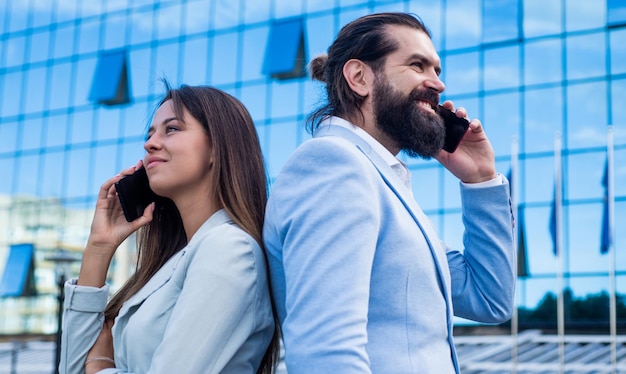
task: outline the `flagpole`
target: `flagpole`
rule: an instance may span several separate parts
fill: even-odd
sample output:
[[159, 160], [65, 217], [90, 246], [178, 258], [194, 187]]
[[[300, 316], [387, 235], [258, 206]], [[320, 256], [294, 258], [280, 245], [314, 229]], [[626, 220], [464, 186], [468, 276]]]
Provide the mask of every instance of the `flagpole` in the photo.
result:
[[608, 230], [609, 234], [608, 238], [609, 264], [609, 285], [610, 307], [610, 322], [611, 372], [616, 374], [617, 368], [617, 324], [616, 301], [616, 279], [615, 275], [616, 265], [616, 252], [613, 244], [614, 232], [614, 177], [613, 173], [614, 167], [614, 136], [612, 126], [609, 126], [607, 132], [607, 183], [608, 213]]
[[555, 164], [555, 237], [557, 264], [557, 281], [558, 285], [557, 308], [557, 338], [558, 344], [559, 372], [564, 373], [565, 364], [564, 353], [564, 281], [563, 277], [564, 267], [564, 256], [562, 248], [561, 230], [562, 214], [562, 164], [561, 159], [562, 155], [561, 148], [562, 150], [561, 134], [556, 131], [555, 136], [554, 154]]
[[[511, 179], [510, 184], [512, 181], [511, 190], [511, 196], [513, 211], [513, 217], [516, 229], [520, 224], [518, 213], [518, 202], [519, 194], [518, 190], [519, 182], [518, 168], [519, 158], [519, 147], [517, 137], [515, 136], [512, 141], [511, 152]], [[519, 296], [516, 292], [516, 296], [514, 300], [514, 307], [511, 325], [512, 345], [512, 349], [511, 353], [512, 357], [513, 373], [516, 374], [518, 371], [518, 351], [519, 315], [518, 311], [519, 301]], [[519, 239], [518, 235], [514, 235], [514, 245], [515, 251], [517, 254], [519, 243]], [[516, 233], [520, 231], [517, 229]]]

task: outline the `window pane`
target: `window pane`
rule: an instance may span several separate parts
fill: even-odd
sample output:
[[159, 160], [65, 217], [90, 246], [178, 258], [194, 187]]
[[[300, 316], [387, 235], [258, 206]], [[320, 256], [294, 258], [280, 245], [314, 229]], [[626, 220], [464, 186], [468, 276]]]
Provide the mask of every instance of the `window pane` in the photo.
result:
[[556, 131], [562, 131], [563, 125], [563, 107], [562, 90], [559, 86], [554, 88], [538, 89], [528, 90], [524, 93], [525, 97], [524, 114], [524, 136], [523, 147], [519, 149], [524, 152], [538, 152], [553, 151], [554, 147], [554, 135]]
[[496, 156], [511, 154], [512, 138], [520, 133], [519, 127], [520, 125], [520, 104], [519, 93], [509, 93], [511, 94], [490, 95], [485, 97], [484, 114], [481, 120], [495, 152]]
[[126, 45], [125, 34], [126, 36], [127, 16], [125, 12], [120, 15], [109, 15], [105, 18], [104, 29], [104, 49], [110, 50], [120, 48]]
[[602, 212], [602, 203], [597, 204], [571, 205], [567, 208], [568, 218], [568, 228], [565, 232], [567, 236], [566, 240], [568, 245], [565, 247], [569, 250], [570, 264], [570, 271], [575, 272], [589, 272], [600, 271], [605, 272], [608, 268], [608, 256], [602, 255], [600, 250], [601, 240]]
[[524, 77], [526, 84], [537, 84], [553, 82], [559, 82], [562, 78], [562, 64], [561, 39], [551, 39], [532, 42], [527, 42], [524, 46], [524, 62], [525, 66], [524, 73]]
[[56, 58], [68, 57], [73, 53], [74, 47], [74, 36], [76, 29], [73, 24], [72, 24], [59, 28], [58, 27], [52, 35], [55, 37], [54, 48], [54, 52], [53, 57]]
[[[453, 49], [474, 46], [480, 44], [481, 36], [481, 1], [477, 0], [450, 0], [446, 2], [446, 28], [445, 33], [446, 37], [445, 44], [445, 49]], [[470, 22], [467, 20], [473, 20]]]
[[623, 47], [626, 46], [626, 29], [620, 29], [618, 30], [612, 30], [610, 33], [610, 53], [611, 73], [614, 74], [626, 73], [626, 48]]
[[[24, 123], [14, 122], [7, 122], [3, 123], [0, 123], [0, 153], [5, 153], [15, 152], [18, 148], [17, 140], [18, 138], [18, 127], [26, 125]], [[24, 127], [25, 131], [28, 128]], [[39, 134], [35, 134], [36, 137]]]
[[[93, 168], [91, 165], [96, 165], [91, 162], [91, 150], [84, 148], [82, 149], [72, 149], [68, 154], [69, 159], [68, 166], [66, 170], [67, 174], [66, 176], [67, 182], [66, 184], [67, 188], [66, 194], [67, 198], [80, 197], [87, 196], [88, 183], [90, 174], [89, 170]], [[101, 183], [105, 181], [98, 181]]]
[[615, 25], [622, 24], [626, 23], [626, 3], [622, 0], [607, 0], [608, 16], [608, 21], [609, 25]]
[[[180, 82], [179, 69], [179, 52], [180, 54], [179, 44], [175, 43], [169, 44], [159, 44], [156, 49], [156, 62], [155, 66], [157, 75], [159, 77], [165, 77], [174, 88], [178, 86], [183, 82]], [[159, 84], [156, 84], [153, 92], [160, 95], [163, 91], [163, 87]]]
[[56, 152], [54, 153], [48, 153], [44, 155], [42, 168], [43, 174], [41, 180], [42, 184], [41, 188], [42, 188], [41, 192], [43, 197], [58, 197], [62, 196], [62, 189], [64, 182], [63, 170], [64, 168], [65, 153], [61, 152]]
[[67, 108], [70, 104], [70, 84], [72, 81], [72, 73], [73, 69], [76, 65], [76, 63], [58, 63], [52, 66], [51, 73], [51, 81], [49, 99], [49, 109], [60, 109]]
[[518, 38], [518, 0], [502, 0], [498, 1], [483, 1], [484, 8], [483, 30], [483, 42], [487, 43], [491, 42]]
[[84, 21], [80, 24], [79, 41], [79, 53], [86, 53], [93, 52], [97, 51], [100, 45], [99, 41], [100, 37], [100, 24], [96, 21], [91, 20], [89, 21]]
[[0, 47], [0, 54], [3, 50], [5, 54], [5, 67], [23, 65], [25, 60], [26, 36], [18, 36], [16, 37], [11, 37], [4, 41]]
[[297, 82], [274, 82], [272, 85], [271, 98], [272, 108], [271, 117], [274, 118], [279, 117], [296, 116], [301, 110], [300, 105], [300, 91], [301, 83]]
[[596, 34], [570, 37], [566, 39], [567, 49], [567, 75], [568, 79], [573, 79], [604, 76], [606, 71], [606, 63], [605, 34]]
[[277, 175], [280, 170], [289, 157], [297, 147], [297, 141], [298, 123], [291, 121], [285, 122], [276, 122], [267, 128], [268, 132], [268, 136], [269, 153], [265, 153], [266, 161], [271, 167], [270, 171], [274, 176]]
[[163, 5], [155, 10], [157, 19], [156, 29], [157, 33], [157, 39], [162, 40], [177, 37], [181, 34], [181, 28], [182, 6], [181, 4]]
[[566, 190], [565, 194], [567, 199], [601, 199], [605, 190], [602, 185], [602, 179], [604, 174], [606, 158], [606, 152], [588, 152], [590, 153], [576, 154], [569, 155], [567, 159], [567, 172], [565, 175], [564, 186]]
[[16, 194], [22, 194], [34, 196], [37, 196], [39, 190], [41, 157], [38, 153], [33, 155], [22, 155], [19, 161], [16, 174], [13, 176], [17, 181], [16, 190], [12, 192]]
[[241, 88], [241, 101], [249, 111], [253, 120], [256, 121], [263, 121], [267, 116], [266, 85], [262, 84], [257, 85], [246, 85]]
[[199, 38], [185, 41], [182, 47], [184, 50], [184, 57], [182, 61], [182, 83], [193, 85], [203, 84], [207, 82], [206, 72], [207, 74], [208, 45], [207, 38]]
[[484, 80], [484, 86], [486, 90], [514, 87], [519, 86], [520, 82], [519, 77], [519, 46], [513, 46], [511, 47], [498, 48], [485, 51]]
[[[242, 61], [247, 62], [242, 64], [242, 74], [241, 79], [245, 81], [265, 78], [259, 63], [259, 57], [265, 55], [266, 46], [268, 41], [269, 31], [269, 27], [262, 27], [246, 30], [243, 33], [243, 42]], [[248, 63], [254, 61], [256, 63]]]
[[[43, 124], [43, 120], [40, 116], [32, 119], [25, 120], [21, 125], [23, 129], [22, 137], [22, 141], [21, 148], [24, 150], [29, 150], [41, 148], [43, 146], [42, 141], [42, 137], [44, 133]], [[0, 127], [0, 139], [4, 140], [3, 127]]]
[[566, 31], [572, 31], [590, 29], [604, 27], [606, 23], [606, 0], [597, 0], [593, 1], [583, 0], [565, 0], [566, 12], [565, 16], [566, 20]]
[[[186, 33], [194, 33], [192, 34], [203, 32], [213, 28], [213, 19], [212, 14], [213, 14], [211, 1], [191, 1], [186, 3], [184, 29]], [[246, 2], [246, 9], [250, 7], [252, 2]], [[255, 5], [258, 2], [254, 2]]]
[[624, 128], [626, 127], [626, 119], [624, 115], [624, 103], [626, 103], [626, 79], [620, 79], [612, 82], [611, 87], [612, 87], [611, 92], [611, 116], [612, 120], [610, 124]]
[[61, 147], [65, 145], [66, 141], [66, 137], [68, 125], [68, 116], [65, 114], [49, 116], [44, 123], [46, 134], [46, 147]]
[[79, 144], [89, 142], [92, 140], [92, 136], [94, 125], [94, 117], [92, 111], [83, 111], [81, 112], [75, 112], [71, 115], [73, 116], [72, 122], [70, 144]]
[[130, 43], [133, 45], [149, 42], [152, 38], [153, 22], [153, 16], [151, 12], [146, 11], [146, 8], [136, 9], [131, 12], [131, 21], [128, 26], [130, 29]]
[[606, 105], [606, 83], [604, 82], [574, 85], [567, 88], [567, 104], [568, 120], [567, 126], [568, 132], [568, 142], [567, 147], [572, 148], [589, 147], [597, 145], [606, 145], [606, 139], [607, 114]]
[[463, 93], [473, 93], [479, 91], [479, 79], [480, 75], [479, 62], [479, 52], [469, 52], [471, 53], [456, 54], [446, 56], [442, 64], [443, 70], [443, 78], [446, 85], [446, 94], [451, 95]]
[[4, 117], [13, 116], [18, 114], [20, 110], [22, 87], [24, 74], [20, 71], [9, 73], [3, 76], [4, 79], [0, 81], [3, 85], [2, 101], [0, 99], [0, 114]]
[[554, 34], [559, 34], [561, 31], [562, 18], [561, 5], [562, 1], [528, 0], [523, 0], [524, 30], [524, 37], [530, 37]]
[[27, 85], [25, 99], [25, 108], [26, 113], [39, 112], [43, 111], [46, 93], [45, 86], [46, 88], [47, 70], [49, 69], [45, 68], [30, 68], [25, 75], [27, 78]]
[[444, 36], [444, 31], [442, 28], [441, 16], [443, 9], [441, 4], [442, 0], [432, 0], [427, 2], [421, 1], [412, 1], [408, 3], [408, 10], [406, 10], [419, 16], [431, 32], [432, 34], [432, 40], [434, 45], [437, 50], [441, 50], [443, 48], [442, 44], [442, 40]]
[[216, 85], [230, 83], [234, 82], [236, 78], [237, 58], [238, 57], [237, 48], [238, 41], [236, 33], [229, 33], [215, 36], [213, 43], [213, 48], [211, 52], [211, 84]]
[[13, 189], [14, 185], [13, 181], [17, 180], [16, 179], [14, 168], [15, 168], [16, 159], [12, 158], [0, 158], [0, 180], [5, 181], [9, 181], [11, 182], [0, 183], [0, 195], [11, 195], [14, 191]]

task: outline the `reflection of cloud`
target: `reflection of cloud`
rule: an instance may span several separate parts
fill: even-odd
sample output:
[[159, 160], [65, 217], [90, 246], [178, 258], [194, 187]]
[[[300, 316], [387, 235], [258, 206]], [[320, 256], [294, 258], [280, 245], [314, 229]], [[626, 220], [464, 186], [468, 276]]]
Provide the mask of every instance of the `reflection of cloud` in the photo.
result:
[[446, 30], [446, 38], [461, 38], [465, 40], [480, 40], [481, 34], [481, 20], [480, 7], [474, 5], [467, 2], [462, 2], [458, 1], [452, 4], [449, 1], [446, 11], [447, 16], [446, 21], [447, 25]]
[[576, 131], [571, 131], [569, 135], [571, 140], [575, 141], [579, 141], [583, 144], [602, 143], [606, 143], [607, 135], [605, 129], [598, 126], [584, 126], [586, 127], [577, 128]]

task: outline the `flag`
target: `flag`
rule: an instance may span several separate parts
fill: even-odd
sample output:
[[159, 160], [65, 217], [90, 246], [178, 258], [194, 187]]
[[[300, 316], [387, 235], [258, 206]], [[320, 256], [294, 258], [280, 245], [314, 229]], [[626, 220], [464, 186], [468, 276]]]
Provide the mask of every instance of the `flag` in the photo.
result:
[[557, 214], [556, 212], [557, 206], [556, 191], [554, 195], [551, 209], [549, 225], [549, 229], [552, 241], [553, 251], [554, 255], [557, 255], [557, 217], [556, 219]]
[[609, 222], [609, 205], [608, 182], [608, 174], [609, 170], [608, 163], [608, 158], [605, 164], [604, 172], [601, 184], [604, 188], [603, 205], [602, 225], [601, 232], [601, 254], [605, 254], [609, 251], [611, 243], [610, 227]]
[[[517, 273], [518, 277], [528, 277], [530, 274], [528, 269], [527, 252], [525, 241], [525, 233], [523, 213], [523, 207], [514, 201], [515, 206], [514, 209], [516, 222], [514, 222], [517, 228]], [[513, 191], [514, 185], [512, 167], [507, 174], [506, 178], [509, 181], [510, 193], [512, 197], [514, 196]]]
[[527, 256], [527, 251], [525, 243], [525, 232], [524, 223], [523, 208], [518, 207], [518, 237], [517, 260], [517, 273], [518, 277], [527, 277], [530, 275]]

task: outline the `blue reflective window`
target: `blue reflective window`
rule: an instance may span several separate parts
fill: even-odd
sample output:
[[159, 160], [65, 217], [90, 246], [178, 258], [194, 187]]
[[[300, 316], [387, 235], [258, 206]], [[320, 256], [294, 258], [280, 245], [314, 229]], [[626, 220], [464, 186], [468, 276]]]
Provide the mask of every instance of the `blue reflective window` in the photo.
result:
[[504, 0], [500, 1], [485, 1], [483, 11], [483, 42], [491, 42], [514, 39], [518, 38], [518, 0]]
[[609, 26], [622, 25], [626, 25], [626, 3], [622, 0], [607, 0], [607, 10], [608, 16], [607, 14], [608, 22]]
[[304, 42], [303, 23], [301, 18], [276, 21], [272, 24], [269, 36], [269, 41], [267, 46], [263, 68], [263, 73], [278, 79], [285, 79], [301, 77], [305, 76], [306, 57], [304, 51]]
[[562, 17], [562, 9], [560, 1], [530, 0], [523, 0], [523, 32], [525, 37], [530, 37], [554, 34], [559, 34], [562, 30], [561, 23]]
[[34, 248], [33, 244], [19, 244], [17, 245], [11, 245], [9, 255], [4, 270], [2, 280], [0, 283], [0, 296], [6, 297], [24, 296], [35, 294], [34, 273]]
[[116, 50], [101, 53], [98, 61], [89, 96], [89, 100], [102, 104], [109, 105], [121, 104], [130, 102], [126, 57], [126, 50]]

